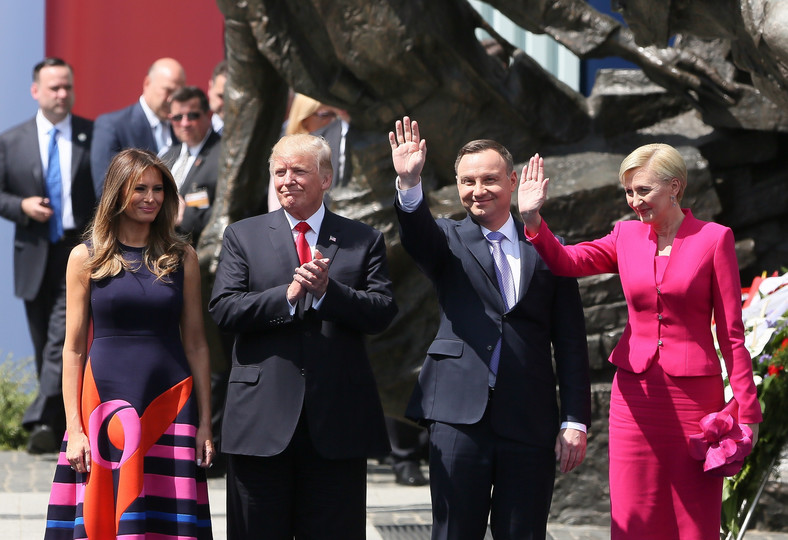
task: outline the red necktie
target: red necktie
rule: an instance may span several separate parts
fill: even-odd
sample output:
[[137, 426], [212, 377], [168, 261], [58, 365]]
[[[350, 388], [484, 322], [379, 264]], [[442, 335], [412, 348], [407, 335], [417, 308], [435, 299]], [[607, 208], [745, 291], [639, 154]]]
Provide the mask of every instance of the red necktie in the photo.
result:
[[296, 224], [294, 228], [297, 232], [296, 241], [295, 241], [300, 263], [302, 265], [312, 260], [312, 256], [310, 248], [305, 236], [307, 232], [311, 230], [311, 227], [305, 222], [303, 221]]

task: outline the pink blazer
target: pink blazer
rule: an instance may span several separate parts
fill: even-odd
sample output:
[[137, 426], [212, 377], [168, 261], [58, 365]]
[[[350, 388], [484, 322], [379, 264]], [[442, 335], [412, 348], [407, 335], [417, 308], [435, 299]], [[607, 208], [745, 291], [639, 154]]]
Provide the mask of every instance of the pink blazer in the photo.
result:
[[751, 356], [745, 347], [741, 305], [741, 287], [732, 231], [726, 227], [694, 218], [691, 211], [684, 209], [685, 217], [673, 243], [669, 261], [661, 282], [657, 283], [655, 267], [657, 238], [651, 227], [636, 220], [617, 223], [611, 233], [601, 239], [565, 247], [557, 241], [543, 219], [539, 233], [529, 239], [555, 274], [575, 277], [605, 273], [619, 273], [628, 308], [628, 321], [620, 340], [608, 358], [615, 366], [637, 373], [643, 372], [656, 361], [671, 376], [700, 376], [721, 374], [720, 363], [715, 349], [711, 326], [712, 314], [715, 320], [717, 337], [735, 397], [739, 405], [739, 421], [749, 423], [760, 422], [762, 417], [752, 376]]

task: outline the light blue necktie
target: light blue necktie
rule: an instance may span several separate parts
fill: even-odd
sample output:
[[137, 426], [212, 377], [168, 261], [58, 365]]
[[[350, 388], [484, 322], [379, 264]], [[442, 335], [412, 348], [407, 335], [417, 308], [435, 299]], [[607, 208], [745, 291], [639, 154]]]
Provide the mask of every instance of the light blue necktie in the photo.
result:
[[64, 232], [62, 218], [62, 180], [58, 146], [57, 142], [58, 132], [57, 128], [53, 127], [50, 131], [50, 140], [48, 149], [48, 164], [46, 178], [46, 182], [47, 194], [53, 214], [49, 221], [49, 239], [51, 243], [57, 243], [62, 237]]
[[[506, 309], [509, 310], [514, 305], [516, 300], [513, 276], [510, 266], [501, 246], [501, 241], [506, 237], [500, 231], [494, 231], [487, 234], [486, 238], [491, 243], [496, 276], [498, 281], [499, 287]], [[499, 339], [491, 356], [490, 363], [490, 386], [494, 386], [500, 360], [502, 339]]]

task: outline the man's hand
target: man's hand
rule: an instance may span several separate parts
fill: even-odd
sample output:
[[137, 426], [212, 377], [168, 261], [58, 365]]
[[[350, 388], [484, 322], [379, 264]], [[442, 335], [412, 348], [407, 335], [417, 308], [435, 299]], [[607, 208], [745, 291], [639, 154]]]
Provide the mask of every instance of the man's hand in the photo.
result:
[[557, 438], [555, 447], [556, 461], [560, 463], [560, 469], [563, 474], [569, 472], [582, 463], [586, 454], [587, 435], [582, 431], [569, 428], [561, 429]]
[[401, 189], [410, 189], [419, 183], [421, 173], [425, 163], [426, 155], [426, 139], [421, 139], [418, 125], [416, 121], [411, 122], [410, 118], [405, 116], [402, 121], [397, 120], [395, 126], [395, 132], [389, 132], [389, 139], [392, 150], [392, 159], [394, 167], [399, 177]]
[[328, 273], [330, 264], [330, 260], [322, 255], [319, 250], [315, 250], [314, 259], [296, 268], [293, 276], [293, 280], [288, 288], [287, 295], [288, 300], [292, 305], [305, 296], [307, 292], [311, 292], [316, 299], [322, 298], [326, 291], [328, 283]]
[[33, 196], [23, 199], [21, 202], [21, 208], [23, 212], [33, 220], [43, 223], [47, 222], [54, 213], [49, 204], [49, 199], [37, 196]]
[[536, 153], [523, 169], [518, 187], [518, 208], [529, 235], [536, 235], [542, 222], [539, 212], [546, 199], [549, 178], [544, 178], [544, 159]]

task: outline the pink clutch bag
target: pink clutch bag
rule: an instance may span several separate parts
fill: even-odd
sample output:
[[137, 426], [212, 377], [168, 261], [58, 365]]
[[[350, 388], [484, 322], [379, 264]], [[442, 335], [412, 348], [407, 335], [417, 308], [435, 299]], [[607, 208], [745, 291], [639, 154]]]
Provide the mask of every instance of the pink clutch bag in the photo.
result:
[[689, 436], [689, 453], [692, 458], [703, 461], [703, 471], [715, 476], [733, 476], [741, 470], [744, 459], [752, 451], [752, 430], [747, 426], [739, 423], [730, 412], [739, 408], [733, 399], [722, 411], [708, 414], [699, 421], [701, 433]]

